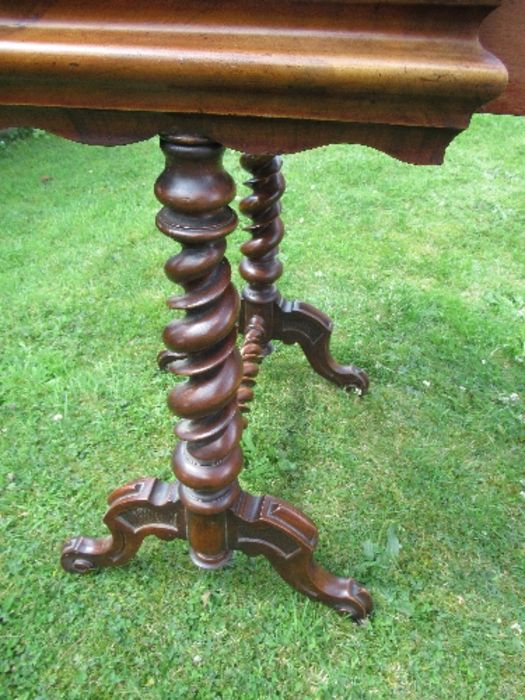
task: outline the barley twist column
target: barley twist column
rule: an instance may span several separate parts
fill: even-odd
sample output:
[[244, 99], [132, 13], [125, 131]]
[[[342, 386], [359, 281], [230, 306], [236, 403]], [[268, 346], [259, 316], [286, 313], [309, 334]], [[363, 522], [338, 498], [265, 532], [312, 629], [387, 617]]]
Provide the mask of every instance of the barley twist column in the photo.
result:
[[250, 410], [249, 403], [254, 399], [254, 389], [259, 371], [259, 364], [261, 363], [263, 356], [262, 338], [264, 337], [264, 326], [262, 320], [259, 316], [254, 316], [249, 321], [245, 329], [244, 343], [241, 349], [241, 355], [243, 362], [243, 377], [239, 388], [238, 395], [239, 410], [243, 415], [243, 427], [247, 427], [247, 419], [246, 415]]
[[254, 191], [242, 200], [240, 210], [253, 221], [245, 228], [253, 237], [240, 247], [244, 257], [240, 266], [240, 271], [247, 284], [242, 293], [241, 331], [245, 332], [251, 319], [256, 315], [263, 319], [264, 330], [263, 343], [264, 355], [271, 351], [271, 339], [279, 340], [287, 344], [299, 344], [311, 366], [317, 373], [338, 386], [355, 389], [361, 394], [367, 390], [369, 382], [365, 372], [352, 364], [342, 365], [335, 361], [330, 352], [330, 343], [333, 327], [331, 319], [321, 311], [307, 303], [283, 299], [274, 283], [282, 275], [283, 267], [277, 257], [278, 246], [284, 235], [284, 227], [281, 217], [281, 198], [285, 190], [285, 181], [281, 172], [282, 158], [270, 155], [246, 155], [241, 156], [241, 165], [252, 175], [246, 184]]
[[281, 172], [282, 160], [278, 156], [254, 155], [245, 154], [241, 158], [241, 166], [250, 173], [251, 177], [246, 183], [253, 191], [240, 202], [240, 211], [251, 219], [251, 223], [243, 228], [253, 236], [240, 247], [243, 257], [240, 266], [241, 275], [247, 283], [242, 292], [243, 310], [241, 317], [241, 326], [244, 330], [255, 315], [262, 317], [265, 333], [262, 343], [266, 345], [266, 352], [270, 351], [268, 344], [271, 337], [275, 304], [280, 301], [280, 294], [275, 283], [282, 274], [283, 268], [282, 264], [278, 259], [278, 246], [284, 236], [284, 226], [280, 217], [281, 211], [280, 199], [285, 190], [285, 181]]
[[222, 166], [223, 147], [206, 138], [167, 136], [161, 138], [161, 146], [166, 158], [166, 168], [157, 181], [154, 193], [164, 206], [156, 218], [159, 230], [182, 245], [182, 250], [167, 261], [165, 268], [168, 278], [182, 286], [184, 292], [167, 300], [169, 307], [186, 315], [169, 322], [162, 337], [171, 352], [169, 370], [188, 379], [171, 390], [168, 401], [171, 410], [183, 419], [174, 428], [179, 441], [173, 456], [173, 470], [180, 483], [179, 495], [186, 510], [187, 534], [193, 561], [203, 568], [219, 568], [231, 557], [227, 539], [226, 512], [239, 495], [237, 476], [242, 466], [242, 455], [239, 443], [242, 425], [237, 403], [237, 392], [242, 376], [242, 361], [236, 346], [236, 326], [239, 310], [239, 297], [230, 280], [230, 266], [225, 257], [225, 236], [235, 229], [238, 219], [228, 205], [235, 195], [235, 185]]

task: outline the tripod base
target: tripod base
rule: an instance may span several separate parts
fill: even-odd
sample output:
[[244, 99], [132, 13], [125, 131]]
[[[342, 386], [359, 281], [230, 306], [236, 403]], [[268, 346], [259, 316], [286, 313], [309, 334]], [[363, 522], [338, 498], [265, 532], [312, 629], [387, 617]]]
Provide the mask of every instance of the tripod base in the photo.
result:
[[[228, 552], [215, 567], [211, 561], [209, 566], [199, 559], [192, 558], [201, 568], [219, 568], [228, 562], [234, 549], [251, 556], [264, 555], [283, 579], [298, 591], [314, 600], [321, 602], [359, 622], [372, 610], [372, 601], [367, 591], [351, 578], [336, 577], [317, 564], [313, 557], [318, 537], [317, 529], [310, 519], [286, 502], [270, 496], [255, 497], [243, 491], [226, 514]], [[154, 478], [145, 478], [131, 483], [116, 490], [109, 498], [110, 507], [104, 520], [112, 535], [103, 538], [76, 537], [65, 543], [62, 552], [61, 563], [66, 572], [83, 573], [106, 567], [124, 565], [136, 553], [146, 536], [153, 535], [163, 540], [186, 539], [187, 513], [180, 499], [178, 482], [167, 483]]]
[[299, 344], [314, 371], [321, 376], [336, 385], [348, 389], [355, 389], [359, 394], [364, 394], [369, 386], [368, 374], [353, 364], [343, 365], [336, 362], [330, 353], [330, 342], [333, 329], [333, 322], [327, 315], [309, 304], [298, 301], [288, 301], [280, 297], [269, 305], [254, 304], [246, 298], [242, 299], [240, 332], [243, 332], [247, 321], [257, 312], [265, 318], [265, 347], [271, 352], [271, 340], [279, 340], [286, 344]]

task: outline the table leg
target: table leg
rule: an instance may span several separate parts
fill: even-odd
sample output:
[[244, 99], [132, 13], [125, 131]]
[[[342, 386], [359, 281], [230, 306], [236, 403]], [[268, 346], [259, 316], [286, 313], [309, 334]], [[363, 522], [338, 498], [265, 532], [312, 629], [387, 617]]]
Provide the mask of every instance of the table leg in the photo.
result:
[[80, 536], [69, 540], [63, 545], [61, 563], [65, 570], [74, 573], [83, 573], [104, 567], [124, 565], [134, 556], [146, 536], [154, 535], [163, 540], [185, 538], [184, 510], [178, 495], [178, 484], [174, 482], [170, 484], [153, 478], [143, 478], [130, 483], [114, 491], [108, 498], [109, 508], [103, 520], [112, 534], [106, 537], [94, 538]]
[[155, 535], [164, 539], [186, 538], [194, 564], [207, 569], [221, 568], [229, 561], [234, 550], [267, 557], [279, 574], [298, 591], [360, 621], [373, 608], [369, 594], [352, 579], [334, 577], [315, 563], [312, 556], [318, 539], [315, 525], [291, 505], [270, 496], [255, 497], [241, 490], [237, 477], [242, 467], [241, 435], [244, 424], [240, 409], [247, 407], [266, 331], [263, 317], [252, 316], [241, 354], [236, 345], [240, 300], [230, 278], [230, 266], [225, 256], [227, 235], [235, 229], [238, 219], [228, 205], [235, 193], [234, 183], [222, 167], [223, 146], [199, 136], [163, 136], [160, 143], [166, 157], [166, 167], [156, 183], [156, 195], [164, 205], [156, 218], [159, 230], [182, 245], [181, 251], [170, 258], [164, 267], [169, 278], [183, 287], [183, 293], [170, 297], [168, 307], [186, 314], [170, 322], [163, 333], [168, 350], [160, 361], [169, 371], [187, 378], [169, 393], [168, 404], [181, 419], [174, 430], [179, 440], [171, 460], [177, 481], [171, 484], [148, 478], [136, 481], [113, 492], [105, 519], [112, 536], [95, 539], [80, 536], [64, 544], [62, 564], [66, 570], [80, 574], [98, 568], [123, 564], [133, 556], [146, 535]]
[[370, 384], [366, 372], [353, 365], [340, 365], [333, 359], [329, 348], [333, 325], [331, 319], [313, 306], [299, 301], [288, 301], [282, 298], [275, 284], [282, 273], [283, 267], [277, 257], [278, 246], [284, 236], [284, 227], [280, 217], [281, 207], [280, 200], [285, 189], [285, 183], [281, 171], [281, 158], [274, 156], [243, 155], [240, 163], [252, 176], [247, 182], [254, 192], [241, 201], [240, 210], [252, 219], [252, 223], [244, 229], [251, 233], [252, 239], [244, 243], [240, 249], [244, 256], [240, 266], [241, 275], [248, 282], [242, 293], [241, 332], [245, 329], [253, 316], [257, 315], [265, 319], [266, 331], [264, 342], [266, 353], [271, 349], [270, 340], [276, 339], [288, 344], [299, 343], [313, 369], [320, 375], [339, 386], [353, 388], [364, 394]]

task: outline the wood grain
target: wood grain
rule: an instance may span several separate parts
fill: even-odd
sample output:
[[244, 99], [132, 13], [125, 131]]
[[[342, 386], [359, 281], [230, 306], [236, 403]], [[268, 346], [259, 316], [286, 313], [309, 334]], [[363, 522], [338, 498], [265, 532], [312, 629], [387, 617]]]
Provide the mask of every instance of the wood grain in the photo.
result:
[[219, 4], [207, 1], [153, 0], [132, 3], [95, 1], [80, 4], [61, 0], [37, 2], [5, 3], [0, 10], [0, 104], [208, 114], [464, 128], [472, 112], [505, 89], [506, 73], [502, 64], [481, 47], [477, 39], [479, 24], [496, 2], [445, 3], [427, 2], [334, 3], [330, 2], [227, 0]]
[[483, 107], [483, 111], [502, 114], [525, 115], [525, 0], [504, 0], [502, 6], [489, 16], [484, 22], [481, 29], [481, 40], [483, 45], [497, 56], [507, 67], [509, 74], [509, 84], [503, 94]]

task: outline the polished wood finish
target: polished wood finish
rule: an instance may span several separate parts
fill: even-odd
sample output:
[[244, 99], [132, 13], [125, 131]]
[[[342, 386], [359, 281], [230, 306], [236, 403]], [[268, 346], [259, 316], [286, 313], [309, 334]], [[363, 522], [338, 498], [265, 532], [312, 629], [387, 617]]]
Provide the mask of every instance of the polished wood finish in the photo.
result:
[[72, 3], [68, 0], [20, 2], [0, 14], [3, 38], [0, 57], [3, 103], [86, 108], [257, 116], [439, 126], [466, 125], [469, 114], [505, 87], [504, 67], [476, 42], [478, 26], [498, 0], [479, 2], [440, 2], [424, 0], [378, 2], [310, 2], [303, 0], [224, 0], [218, 3], [201, 0], [150, 0], [143, 2], [92, 0], [88, 3]]
[[240, 326], [242, 332], [254, 317], [263, 319], [264, 334], [261, 341], [268, 354], [271, 340], [279, 340], [287, 344], [299, 344], [313, 369], [320, 375], [339, 386], [357, 389], [361, 394], [367, 390], [369, 383], [366, 373], [353, 365], [341, 366], [332, 357], [329, 348], [333, 325], [329, 317], [309, 304], [283, 299], [275, 283], [282, 273], [282, 265], [277, 257], [278, 246], [284, 236], [284, 226], [280, 216], [281, 210], [280, 200], [285, 190], [285, 183], [281, 171], [281, 161], [280, 157], [244, 155], [241, 159], [241, 164], [252, 176], [246, 183], [254, 192], [241, 201], [240, 210], [253, 221], [246, 229], [253, 237], [240, 247], [244, 257], [240, 265], [240, 271], [247, 284], [242, 293], [242, 304]]
[[[252, 153], [284, 153], [336, 142], [351, 142], [372, 146], [411, 163], [439, 163], [450, 140], [467, 126], [472, 113], [504, 91], [507, 78], [505, 66], [478, 42], [479, 26], [501, 0], [332, 0], [267, 0], [226, 0], [219, 4], [205, 0], [155, 0], [73, 3], [68, 0], [21, 0], [0, 5], [0, 126], [35, 125], [87, 143], [127, 143], [159, 133], [203, 133], [227, 146]], [[491, 31], [491, 46], [497, 55], [502, 42], [499, 31]]]
[[[283, 269], [277, 255], [283, 232], [279, 202], [285, 188], [277, 155], [331, 143], [361, 143], [412, 163], [441, 163], [447, 146], [478, 110], [525, 114], [525, 86], [522, 41], [524, 25], [524, 0], [266, 0], [135, 0], [94, 0], [84, 3], [67, 0], [8, 0], [0, 4], [0, 127], [36, 126], [85, 143], [108, 145], [131, 143], [159, 133], [167, 165], [156, 183], [156, 193], [163, 206], [157, 218], [158, 229], [182, 247], [166, 264], [166, 275], [183, 289], [167, 302], [179, 315], [163, 332], [167, 348], [159, 355], [160, 366], [187, 379], [170, 391], [169, 406], [180, 419], [175, 428], [178, 441], [171, 464], [177, 480], [170, 484], [149, 477], [135, 481], [113, 492], [105, 520], [111, 536], [96, 539], [79, 537], [67, 542], [61, 555], [64, 569], [78, 573], [127, 562], [147, 535], [188, 540], [193, 561], [202, 568], [224, 567], [235, 550], [266, 556], [281, 576], [299, 591], [359, 620], [373, 609], [369, 594], [352, 579], [334, 577], [313, 562], [318, 535], [312, 522], [292, 506], [270, 496], [254, 497], [242, 491], [237, 478], [242, 468], [241, 434], [246, 422], [261, 361], [271, 349], [271, 339], [300, 344], [315, 371], [338, 385], [365, 392], [369, 379], [359, 367], [338, 365], [330, 355], [331, 319], [306, 303], [283, 300], [276, 285]], [[242, 151], [252, 193], [240, 205], [250, 222], [240, 271], [246, 282], [241, 305], [225, 258], [226, 236], [234, 230], [238, 220], [230, 205], [236, 187], [221, 163], [225, 145]], [[236, 340], [238, 329], [246, 336], [240, 352]]]
[[525, 115], [525, 2], [521, 0], [504, 0], [501, 6], [487, 17], [482, 25], [480, 35], [482, 45], [499, 57], [504, 62], [509, 74], [509, 79], [507, 87], [503, 93], [494, 100], [483, 106], [482, 111], [492, 113], [520, 115]]
[[165, 539], [187, 538], [193, 562], [204, 569], [224, 567], [236, 549], [251, 555], [264, 554], [282, 577], [302, 593], [360, 621], [373, 608], [369, 593], [352, 579], [334, 577], [312, 560], [318, 534], [312, 522], [289, 504], [268, 496], [254, 497], [241, 490], [237, 478], [242, 467], [241, 432], [245, 424], [240, 414], [246, 411], [261, 354], [265, 320], [255, 314], [248, 323], [242, 353], [236, 347], [239, 298], [231, 282], [224, 238], [236, 228], [237, 217], [228, 205], [235, 193], [234, 183], [221, 164], [224, 147], [202, 136], [161, 136], [161, 146], [166, 158], [166, 167], [156, 183], [155, 192], [163, 207], [157, 217], [158, 230], [182, 245], [182, 251], [168, 259], [165, 268], [168, 278], [183, 287], [183, 293], [170, 297], [167, 306], [186, 315], [169, 323], [163, 334], [168, 351], [163, 357], [163, 365], [173, 373], [187, 378], [169, 393], [168, 405], [181, 419], [174, 429], [179, 440], [171, 460], [177, 481], [173, 485], [153, 479], [138, 480], [118, 490], [109, 498], [110, 508], [104, 519], [112, 536], [99, 539], [76, 537], [64, 544], [61, 563], [67, 571], [79, 573], [127, 562], [148, 534]]

